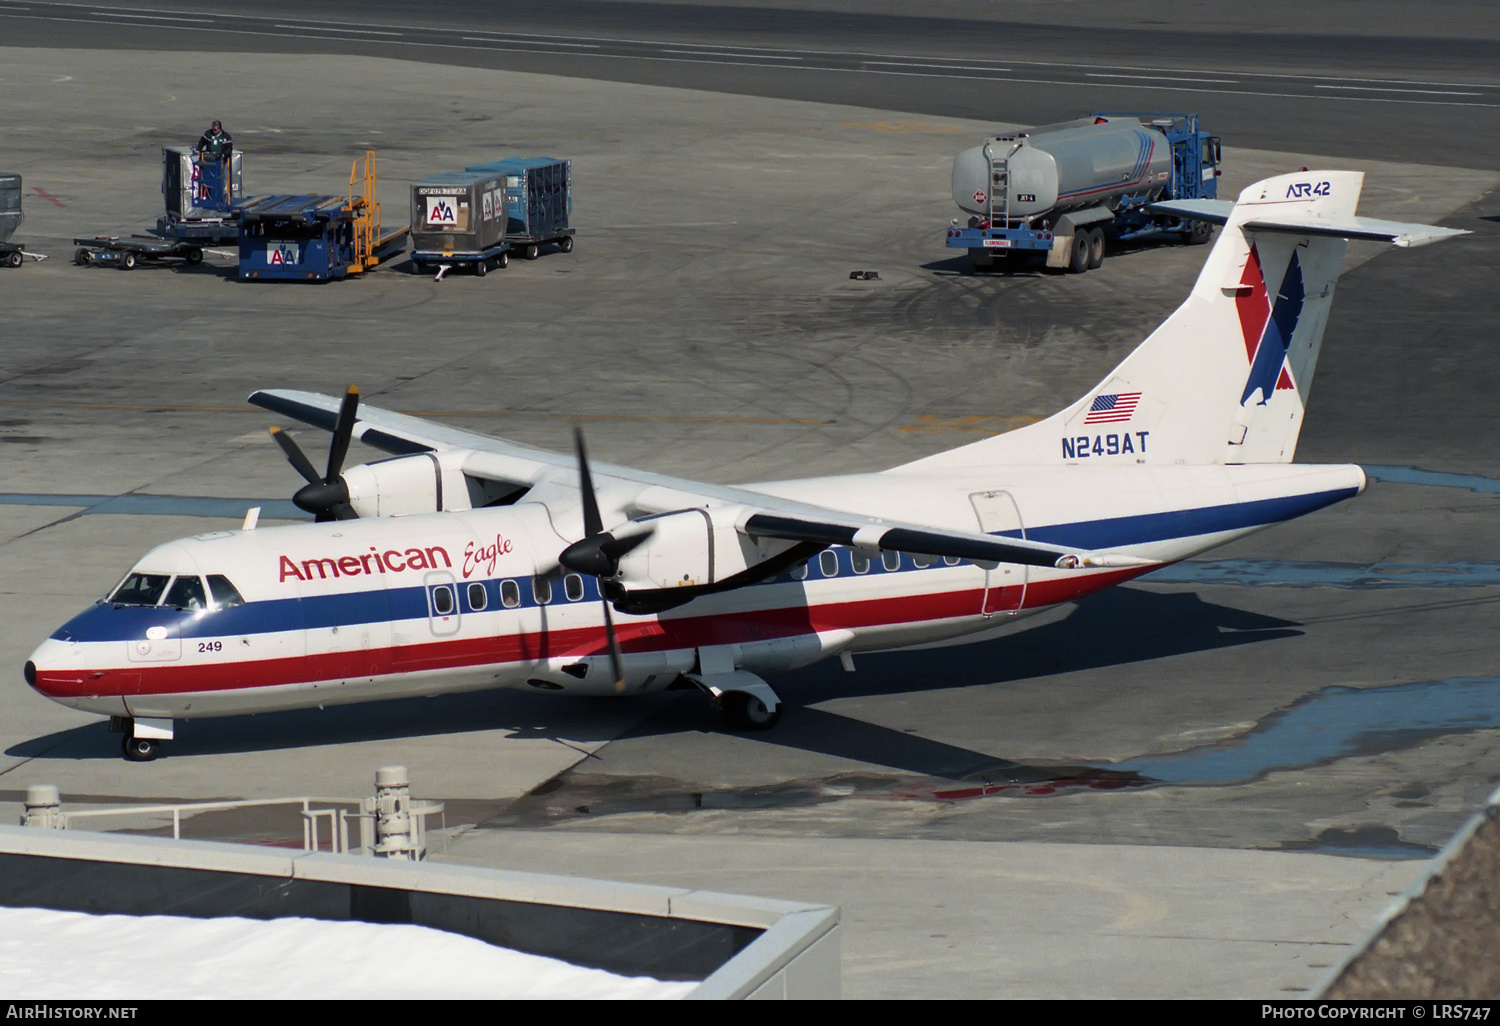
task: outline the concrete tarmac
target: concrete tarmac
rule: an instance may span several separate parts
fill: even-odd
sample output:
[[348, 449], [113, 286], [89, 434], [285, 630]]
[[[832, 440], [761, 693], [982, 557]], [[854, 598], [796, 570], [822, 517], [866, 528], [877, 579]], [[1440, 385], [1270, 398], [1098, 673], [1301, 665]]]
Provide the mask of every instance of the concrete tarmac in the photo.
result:
[[[6, 341], [0, 359], [0, 661], [17, 668], [43, 636], [110, 587], [137, 556], [161, 540], [238, 525], [239, 516], [193, 515], [195, 497], [283, 503], [300, 482], [242, 398], [256, 387], [361, 388], [367, 402], [559, 449], [579, 421], [597, 458], [721, 482], [879, 469], [1047, 415], [1090, 386], [1187, 294], [1205, 250], [1174, 246], [1132, 249], [1082, 277], [975, 275], [943, 248], [950, 160], [996, 123], [361, 57], [0, 49], [4, 167], [27, 176], [25, 241], [55, 259], [0, 274]], [[790, 709], [773, 733], [733, 736], [693, 693], [622, 704], [500, 693], [186, 723], [159, 762], [128, 765], [102, 724], [15, 686], [0, 692], [0, 798], [17, 803], [27, 784], [52, 783], [78, 803], [368, 793], [375, 766], [409, 765], [416, 793], [450, 802], [446, 858], [828, 900], [845, 907], [849, 996], [1293, 996], [1307, 991], [1493, 787], [1500, 721], [1495, 705], [1496, 491], [1488, 317], [1500, 252], [1496, 171], [1248, 149], [1226, 139], [1225, 196], [1262, 176], [1305, 165], [1365, 169], [1364, 214], [1470, 227], [1476, 236], [1408, 254], [1355, 245], [1335, 304], [1300, 457], [1389, 467], [1362, 498], [1223, 550], [1213, 560], [1046, 615], [1012, 636], [974, 646], [861, 658], [855, 674], [822, 665], [775, 680]], [[210, 117], [222, 118], [245, 150], [248, 192], [343, 192], [354, 156], [378, 147], [386, 222], [404, 224], [406, 185], [425, 174], [516, 152], [573, 158], [578, 249], [438, 283], [399, 262], [360, 280], [324, 286], [236, 284], [227, 255], [198, 267], [117, 270], [68, 264], [73, 236], [138, 231], [158, 215], [160, 146], [191, 143]], [[150, 514], [99, 512], [98, 496], [149, 495]], [[299, 435], [316, 462], [326, 439], [311, 429]]]

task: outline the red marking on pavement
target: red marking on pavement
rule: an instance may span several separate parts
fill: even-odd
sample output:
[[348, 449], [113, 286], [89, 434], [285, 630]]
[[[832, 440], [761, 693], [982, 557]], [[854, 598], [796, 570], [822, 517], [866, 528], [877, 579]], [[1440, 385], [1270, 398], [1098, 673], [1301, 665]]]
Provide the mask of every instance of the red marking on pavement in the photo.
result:
[[65, 208], [65, 204], [39, 187], [33, 186], [33, 191], [42, 198], [60, 208]]

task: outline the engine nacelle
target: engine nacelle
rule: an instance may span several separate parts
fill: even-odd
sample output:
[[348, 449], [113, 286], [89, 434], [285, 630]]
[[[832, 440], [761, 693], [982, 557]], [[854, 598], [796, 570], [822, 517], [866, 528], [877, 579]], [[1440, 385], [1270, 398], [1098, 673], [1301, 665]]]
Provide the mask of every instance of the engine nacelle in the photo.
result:
[[653, 532], [647, 540], [619, 560], [619, 575], [627, 590], [655, 590], [711, 584], [715, 579], [713, 535], [713, 523], [707, 511], [700, 509], [687, 509], [639, 518], [633, 524], [652, 526]]
[[445, 511], [464, 511], [493, 501], [490, 491], [504, 486], [465, 475], [461, 469], [468, 452], [463, 450], [448, 450], [438, 453], [426, 452], [388, 458], [350, 468], [341, 475], [348, 489], [350, 503], [360, 518], [400, 516]]
[[737, 527], [746, 511], [739, 507], [715, 506], [707, 508], [687, 508], [638, 518], [612, 532], [621, 538], [645, 524], [655, 528], [647, 540], [619, 561], [619, 579], [628, 592], [710, 585], [734, 578], [780, 555], [795, 543], [771, 539], [761, 540], [750, 538]]

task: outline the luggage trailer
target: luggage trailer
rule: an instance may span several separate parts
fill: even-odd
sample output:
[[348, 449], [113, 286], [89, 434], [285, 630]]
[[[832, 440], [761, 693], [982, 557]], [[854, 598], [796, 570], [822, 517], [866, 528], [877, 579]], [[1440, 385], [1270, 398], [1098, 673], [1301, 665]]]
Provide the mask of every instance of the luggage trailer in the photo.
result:
[[11, 235], [25, 221], [22, 209], [22, 177], [18, 174], [0, 173], [0, 266], [19, 268], [27, 257], [38, 262], [47, 259], [46, 255], [26, 251], [21, 244], [9, 241]]
[[436, 266], [436, 280], [441, 280], [449, 270], [458, 267], [470, 269], [477, 276], [484, 276], [491, 267], [507, 267], [512, 244], [504, 235], [507, 221], [504, 176], [494, 172], [441, 172], [413, 183], [411, 190], [412, 262], [418, 274]]

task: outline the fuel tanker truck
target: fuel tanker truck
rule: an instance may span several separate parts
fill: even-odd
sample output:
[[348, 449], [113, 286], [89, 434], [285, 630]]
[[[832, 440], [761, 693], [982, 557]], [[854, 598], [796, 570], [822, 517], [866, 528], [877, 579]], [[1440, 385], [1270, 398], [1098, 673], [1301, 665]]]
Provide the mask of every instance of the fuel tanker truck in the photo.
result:
[[952, 195], [957, 205], [970, 216], [965, 224], [954, 218], [947, 232], [946, 246], [966, 250], [976, 268], [1039, 264], [1055, 270], [1077, 273], [1102, 265], [1107, 245], [1152, 236], [1176, 238], [1194, 245], [1207, 242], [1213, 233], [1210, 223], [1151, 213], [1152, 202], [1216, 197], [1220, 157], [1219, 139], [1200, 130], [1197, 115], [1100, 113], [1086, 118], [995, 136], [957, 156], [952, 170]]

